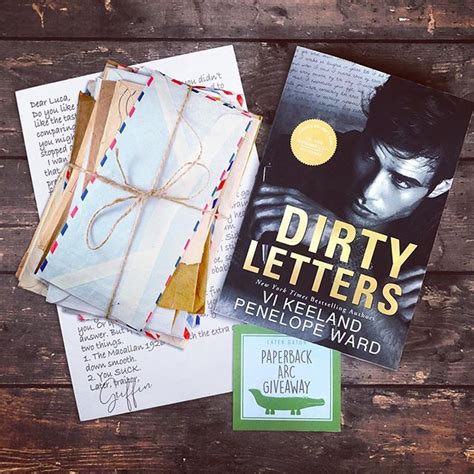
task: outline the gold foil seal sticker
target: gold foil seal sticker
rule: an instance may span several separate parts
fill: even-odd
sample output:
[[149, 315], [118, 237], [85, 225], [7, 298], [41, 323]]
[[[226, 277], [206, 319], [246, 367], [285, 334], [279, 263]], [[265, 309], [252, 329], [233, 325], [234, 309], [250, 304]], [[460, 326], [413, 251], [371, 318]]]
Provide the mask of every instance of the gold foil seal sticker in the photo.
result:
[[331, 159], [335, 152], [337, 147], [337, 137], [335, 132], [331, 125], [324, 121], [319, 119], [309, 119], [296, 126], [291, 136], [290, 143], [291, 150], [296, 158], [301, 162], [307, 165], [312, 166], [322, 165]]

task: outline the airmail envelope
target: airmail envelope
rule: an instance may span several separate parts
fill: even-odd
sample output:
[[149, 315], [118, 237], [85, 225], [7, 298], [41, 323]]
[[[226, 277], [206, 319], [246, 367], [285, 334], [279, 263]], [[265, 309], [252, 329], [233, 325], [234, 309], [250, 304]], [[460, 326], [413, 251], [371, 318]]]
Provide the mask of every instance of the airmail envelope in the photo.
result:
[[[221, 175], [229, 166], [250, 127], [253, 116], [217, 101], [203, 92], [157, 73], [149, 80], [100, 163], [98, 174], [120, 184], [126, 180], [135, 189], [147, 191], [152, 189], [168, 147], [170, 151], [157, 186], [172, 183], [166, 193], [176, 199], [182, 199], [185, 204], [157, 197], [147, 199], [138, 218], [139, 205], [134, 207], [134, 197], [129, 193], [100, 179], [93, 180], [81, 194], [75, 197], [69, 217], [40, 269], [40, 278], [99, 308], [105, 313], [111, 306], [111, 316], [137, 330], [143, 329], [147, 318], [184, 252], [186, 244], [198, 228], [204, 211], [211, 212], [217, 203], [213, 195], [219, 184]], [[88, 225], [91, 231], [88, 237], [100, 247], [93, 251], [85, 244]], [[124, 266], [124, 256], [131, 240], [131, 247]], [[183, 120], [179, 121], [179, 111], [183, 108]], [[92, 220], [96, 212], [100, 212], [99, 219]], [[109, 235], [109, 239], [101, 247], [100, 243]], [[118, 149], [121, 167], [116, 159]]]
[[[158, 303], [161, 307], [183, 310], [193, 313], [203, 314], [205, 310], [205, 291], [208, 267], [207, 252], [203, 252], [205, 240], [215, 225], [210, 214], [205, 214], [197, 231], [193, 235], [179, 264], [176, 268], [168, 285]], [[113, 96], [108, 102], [110, 107], [103, 112], [101, 132], [94, 125], [87, 169], [94, 171], [99, 163], [95, 155], [102, 156], [131, 108], [152, 72], [144, 69], [137, 73], [122, 69], [115, 69], [107, 65], [99, 86], [93, 87], [98, 98], [98, 105], [102, 104], [101, 98], [108, 83], [115, 86]], [[227, 184], [219, 197], [219, 216], [224, 218], [216, 220], [221, 224], [225, 219], [224, 211], [228, 202], [232, 203], [236, 197], [236, 190], [229, 185], [230, 180], [239, 183], [246, 164], [260, 124], [260, 120], [254, 120], [232, 164], [232, 174], [229, 169], [221, 178], [220, 189], [222, 182]], [[102, 315], [101, 311], [50, 284], [47, 300], [82, 313]], [[243, 103], [240, 96], [228, 91], [203, 87], [197, 88], [239, 109]], [[174, 320], [174, 311], [160, 310], [155, 309], [152, 319], [168, 320]], [[100, 148], [97, 142], [100, 138]], [[90, 178], [83, 180], [89, 182]]]

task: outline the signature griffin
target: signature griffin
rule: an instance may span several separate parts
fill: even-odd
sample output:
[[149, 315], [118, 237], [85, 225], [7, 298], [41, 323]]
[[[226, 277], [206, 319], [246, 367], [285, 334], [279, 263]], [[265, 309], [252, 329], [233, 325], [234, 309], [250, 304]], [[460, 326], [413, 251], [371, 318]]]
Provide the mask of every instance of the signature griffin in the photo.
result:
[[115, 410], [117, 404], [121, 399], [125, 400], [129, 411], [132, 411], [138, 408], [136, 397], [136, 394], [144, 392], [152, 387], [151, 383], [147, 383], [142, 386], [138, 385], [138, 379], [135, 377], [131, 377], [124, 380], [117, 381], [114, 377], [108, 377], [101, 386], [99, 393], [99, 402], [107, 407], [108, 412], [111, 413]]

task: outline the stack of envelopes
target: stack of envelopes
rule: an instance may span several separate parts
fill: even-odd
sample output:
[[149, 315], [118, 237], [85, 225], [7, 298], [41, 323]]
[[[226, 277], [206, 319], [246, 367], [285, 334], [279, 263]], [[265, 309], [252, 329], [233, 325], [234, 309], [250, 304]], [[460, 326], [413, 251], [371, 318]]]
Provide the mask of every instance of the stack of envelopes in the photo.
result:
[[189, 329], [206, 309], [206, 282], [210, 261], [218, 246], [262, 118], [243, 109], [241, 96], [226, 91], [188, 85], [155, 71], [125, 67], [109, 62], [100, 78], [89, 83], [88, 92], [79, 96], [75, 134], [70, 160], [58, 180], [34, 236], [17, 272], [20, 286], [45, 296], [48, 300], [83, 318], [105, 317], [123, 324], [146, 335], [179, 346], [190, 336]]

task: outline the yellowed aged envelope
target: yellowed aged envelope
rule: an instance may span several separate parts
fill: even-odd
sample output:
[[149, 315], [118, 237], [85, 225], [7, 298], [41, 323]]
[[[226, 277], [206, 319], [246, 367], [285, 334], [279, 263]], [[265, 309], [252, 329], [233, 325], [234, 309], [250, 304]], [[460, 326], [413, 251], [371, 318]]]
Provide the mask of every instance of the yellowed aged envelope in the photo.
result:
[[163, 293], [159, 300], [159, 306], [163, 308], [174, 309], [178, 309], [195, 314], [203, 314], [205, 311], [205, 299], [207, 279], [209, 264], [210, 232], [205, 243], [200, 263], [188, 264], [180, 263], [177, 267], [166, 289]]

